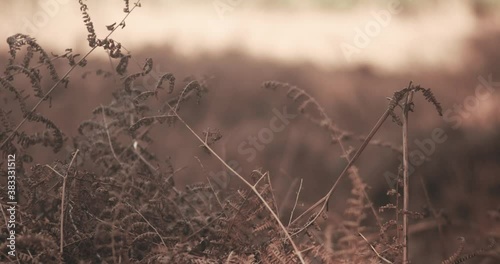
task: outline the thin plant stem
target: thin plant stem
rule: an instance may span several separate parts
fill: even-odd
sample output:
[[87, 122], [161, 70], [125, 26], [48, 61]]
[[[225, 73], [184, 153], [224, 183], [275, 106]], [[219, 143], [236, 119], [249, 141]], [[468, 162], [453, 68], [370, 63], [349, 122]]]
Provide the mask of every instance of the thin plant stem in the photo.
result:
[[269, 173], [267, 173], [267, 179], [270, 187], [271, 193], [274, 203], [277, 216], [280, 217], [280, 213], [278, 205], [277, 200], [274, 194], [274, 188], [273, 188]]
[[403, 139], [403, 203], [403, 263], [405, 264], [409, 263], [409, 249], [408, 228], [409, 196], [409, 160], [408, 137], [408, 115], [410, 111], [412, 102], [413, 95], [414, 91], [409, 91], [406, 98], [406, 102], [404, 106], [403, 117], [402, 137]]
[[352, 159], [350, 159], [348, 163], [327, 194], [295, 219], [291, 224], [295, 224], [298, 220], [311, 211], [317, 207], [321, 205], [320, 211], [301, 229], [294, 233], [294, 235], [299, 233], [303, 231], [307, 227], [313, 223], [319, 216], [321, 212], [325, 210], [328, 203], [329, 199], [333, 193], [336, 189], [340, 181], [347, 173], [354, 163], [360, 156], [370, 141], [376, 133], [380, 128], [390, 114], [392, 112], [388, 108], [382, 115], [372, 129], [358, 150], [357, 150]]
[[64, 206], [65, 202], [65, 193], [67, 180], [69, 172], [74, 161], [79, 151], [78, 149], [77, 149], [74, 154], [66, 172], [66, 173], [63, 178], [63, 183], [62, 188], [61, 199], [60, 226], [60, 252], [61, 256], [63, 254], [64, 246], [64, 220], [65, 210]]
[[362, 233], [359, 233], [359, 234], [367, 243], [377, 256], [379, 258], [385, 262], [386, 263], [392, 264], [392, 262], [382, 256], [373, 246], [366, 238]]
[[290, 226], [291, 220], [292, 222], [294, 212], [296, 208], [298, 201], [301, 189], [302, 189], [303, 179], [301, 178], [299, 187], [297, 193], [294, 205], [290, 215], [288, 226]]
[[[49, 96], [59, 85], [64, 80], [69, 76], [71, 72], [95, 50], [99, 46], [95, 45], [74, 65], [52, 86], [49, 90], [33, 107], [24, 117], [23, 119], [6, 138], [0, 145], [0, 149], [4, 147], [4, 146], [16, 133], [27, 120], [30, 115], [33, 114], [43, 101], [45, 101]], [[131, 10], [127, 13], [119, 24], [123, 24], [126, 19], [138, 5], [141, 2], [138, 0], [136, 4]], [[109, 38], [115, 31], [119, 27], [115, 27], [104, 39], [105, 40]]]
[[[102, 110], [102, 114], [104, 125], [104, 126], [106, 133], [108, 141], [109, 146], [113, 156], [119, 164], [121, 168], [122, 167], [122, 163], [117, 156], [113, 147], [112, 141], [111, 138], [108, 127], [108, 124], [106, 119], [105, 112], [106, 111]], [[101, 109], [104, 109], [103, 105], [101, 103]]]

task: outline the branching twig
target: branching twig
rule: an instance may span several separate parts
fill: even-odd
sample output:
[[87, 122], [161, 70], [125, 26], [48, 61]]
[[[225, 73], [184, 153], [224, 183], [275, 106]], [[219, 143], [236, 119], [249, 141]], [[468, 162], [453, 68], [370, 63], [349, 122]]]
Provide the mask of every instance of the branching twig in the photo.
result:
[[260, 200], [276, 221], [286, 236], [293, 248], [296, 255], [299, 259], [302, 264], [306, 263], [299, 249], [288, 232], [286, 228], [281, 221], [277, 215], [255, 187], [236, 171], [223, 160], [203, 139], [180, 117], [173, 107], [167, 104], [170, 108], [172, 112], [185, 127], [196, 137], [199, 142], [205, 146], [207, 150], [211, 152], [222, 164], [242, 181], [247, 187], [251, 189]]
[[277, 202], [277, 200], [274, 194], [274, 191], [270, 177], [270, 175], [271, 174], [267, 173], [268, 182], [270, 187], [270, 191], [272, 196], [272, 198], [274, 202], [276, 213], [278, 216], [279, 217], [280, 217], [280, 213], [279, 208]]

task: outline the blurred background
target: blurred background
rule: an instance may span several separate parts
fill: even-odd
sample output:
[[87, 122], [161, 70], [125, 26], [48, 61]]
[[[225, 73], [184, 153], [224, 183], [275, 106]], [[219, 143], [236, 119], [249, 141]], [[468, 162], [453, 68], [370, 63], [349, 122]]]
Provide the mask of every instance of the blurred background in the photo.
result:
[[[249, 56], [275, 60], [288, 63], [311, 63], [325, 68], [340, 67], [352, 67], [357, 64], [369, 63], [382, 70], [408, 70], [408, 64], [442, 67], [452, 70], [464, 69], [463, 61], [465, 40], [476, 33], [478, 28], [486, 30], [495, 28], [495, 22], [480, 23], [480, 17], [498, 11], [499, 2], [494, 0], [470, 1], [411, 1], [405, 0], [383, 1], [379, 0], [333, 1], [320, 0], [306, 1], [284, 1], [211, 0], [207, 1], [150, 0], [145, 1], [141, 11], [128, 18], [127, 30], [116, 32], [114, 38], [136, 52], [146, 46], [162, 47], [169, 46], [178, 54], [193, 57], [208, 53], [219, 54], [229, 50], [238, 50]], [[68, 48], [85, 49], [84, 35], [86, 29], [76, 17], [81, 17], [76, 1], [63, 0], [15, 1], [7, 0], [0, 12], [2, 18], [10, 22], [0, 25], [1, 31], [8, 35], [20, 32], [29, 33], [40, 41], [57, 49]], [[122, 1], [91, 1], [85, 1], [92, 10], [92, 19], [96, 25], [101, 25], [96, 33], [106, 33], [105, 26], [123, 18], [116, 6]], [[342, 44], [352, 44], [359, 29], [364, 32], [367, 25], [378, 21], [376, 13], [384, 13], [389, 10], [390, 16], [376, 29], [368, 29], [376, 33], [368, 39], [369, 44], [360, 48], [363, 52], [358, 52], [347, 59], [342, 49]]]
[[[422, 211], [429, 207], [420, 179], [424, 180], [431, 204], [449, 221], [443, 238], [432, 226], [414, 234], [413, 254], [423, 263], [440, 259], [457, 247], [454, 238], [461, 236], [468, 238], [468, 251], [485, 244], [488, 236], [500, 237], [499, 217], [500, 213], [500, 111], [498, 90], [500, 86], [500, 1], [437, 1], [373, 1], [223, 0], [193, 1], [167, 0], [163, 1], [145, 0], [129, 17], [124, 28], [116, 31], [113, 36], [134, 59], [129, 69], [138, 70], [146, 58], [154, 58], [153, 75], [135, 85], [152, 88], [160, 73], [171, 72], [180, 80], [187, 76], [208, 77], [210, 90], [199, 105], [193, 104], [182, 113], [199, 134], [207, 128], [219, 129], [223, 136], [213, 147], [245, 175], [256, 169], [270, 172], [278, 201], [286, 213], [291, 209], [300, 178], [304, 180], [298, 210], [306, 208], [324, 195], [345, 165], [338, 144], [331, 144], [327, 133], [300, 116], [290, 119], [284, 129], [263, 140], [262, 135], [278, 112], [297, 113], [297, 105], [286, 98], [285, 92], [271, 92], [260, 88], [263, 81], [273, 80], [287, 82], [305, 90], [316, 98], [338, 127], [355, 135], [366, 135], [387, 107], [387, 98], [410, 81], [432, 89], [444, 109], [444, 116], [440, 118], [433, 106], [418, 98], [410, 120], [410, 150], [424, 153], [426, 162], [414, 161], [412, 196], [412, 210]], [[66, 0], [14, 1], [2, 1], [0, 37], [4, 39], [16, 33], [30, 34], [48, 52], [62, 55], [67, 47], [82, 55], [89, 50], [78, 2]], [[72, 73], [68, 88], [54, 91], [52, 107], [43, 104], [38, 110], [54, 120], [68, 137], [77, 135], [78, 124], [91, 117], [91, 110], [112, 100], [111, 94], [120, 84], [119, 76], [104, 77], [84, 73], [101, 69], [112, 73], [117, 62], [110, 61], [106, 53], [98, 49], [90, 57], [88, 66]], [[155, 131], [157, 144], [150, 146], [160, 156], [170, 156], [175, 168], [183, 168], [175, 180], [179, 186], [205, 179], [205, 175], [217, 175], [225, 172], [221, 165], [203, 151], [183, 127], [178, 126], [174, 129], [162, 127]], [[377, 206], [388, 203], [386, 175], [397, 174], [400, 154], [385, 148], [370, 145], [357, 163], [362, 177], [371, 187], [369, 194]], [[123, 19], [123, 1], [87, 0], [89, 11], [99, 39], [107, 35], [106, 26]], [[388, 120], [374, 138], [399, 148], [401, 144], [400, 127]], [[346, 180], [331, 201], [332, 214], [342, 214], [351, 184]], [[7, 64], [7, 43], [0, 42], [0, 65]], [[49, 162], [60, 154], [45, 154], [42, 148], [38, 163]], [[442, 131], [446, 140], [430, 143], [436, 130]], [[359, 147], [359, 140], [345, 141], [346, 146]], [[57, 63], [61, 73], [69, 68], [65, 63]], [[197, 158], [201, 159], [205, 169], [200, 168]], [[46, 79], [46, 90], [52, 84]]]

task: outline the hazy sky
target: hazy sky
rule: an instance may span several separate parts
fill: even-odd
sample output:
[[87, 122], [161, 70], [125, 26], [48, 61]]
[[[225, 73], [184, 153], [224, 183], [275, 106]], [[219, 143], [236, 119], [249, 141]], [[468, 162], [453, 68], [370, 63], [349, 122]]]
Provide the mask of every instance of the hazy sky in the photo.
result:
[[[129, 49], [136, 50], [145, 45], [171, 45], [176, 51], [189, 56], [207, 52], [219, 52], [236, 47], [253, 56], [271, 58], [288, 62], [311, 62], [325, 67], [351, 65], [367, 62], [389, 69], [401, 69], [410, 63], [440, 66], [451, 68], [461, 67], [460, 63], [465, 41], [477, 31], [476, 20], [471, 10], [459, 1], [440, 1], [444, 4], [425, 9], [418, 16], [407, 16], [407, 6], [399, 5], [399, 1], [377, 1], [379, 5], [365, 5], [341, 11], [318, 7], [337, 5], [343, 1], [334, 1], [327, 5], [322, 1], [313, 1], [306, 5], [304, 1], [286, 1], [286, 8], [268, 7], [244, 0], [183, 1], [178, 0], [154, 1], [146, 0], [127, 19], [125, 28], [116, 32], [112, 37]], [[13, 1], [2, 1], [0, 35], [4, 39], [17, 32], [27, 33], [37, 38], [42, 46], [51, 46], [55, 54], [69, 47], [84, 51], [88, 49], [86, 42], [86, 30], [82, 22], [77, 1], [67, 0]], [[91, 16], [100, 38], [108, 33], [104, 26], [120, 20], [123, 16], [123, 1], [87, 0]], [[2, 40], [0, 48], [4, 50], [6, 43]]]

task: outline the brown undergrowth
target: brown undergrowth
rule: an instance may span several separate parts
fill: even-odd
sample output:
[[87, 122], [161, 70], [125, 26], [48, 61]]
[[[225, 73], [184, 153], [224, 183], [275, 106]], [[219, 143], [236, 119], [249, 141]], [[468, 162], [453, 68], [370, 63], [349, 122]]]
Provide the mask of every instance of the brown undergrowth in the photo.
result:
[[[124, 28], [126, 17], [140, 5], [140, 1], [131, 6], [125, 1], [124, 20], [106, 27], [111, 32], [104, 38], [98, 39], [86, 4], [80, 0], [80, 8], [88, 34], [89, 52], [80, 59], [69, 48], [64, 55], [50, 55], [31, 36], [16, 34], [7, 39], [10, 58], [0, 79], [2, 107], [0, 111], [2, 164], [2, 175], [6, 175], [4, 162], [7, 155], [15, 155], [17, 164], [17, 195], [18, 208], [16, 226], [9, 226], [5, 210], [8, 202], [2, 196], [2, 212], [6, 224], [1, 226], [0, 260], [25, 263], [316, 263], [400, 263], [409, 261], [408, 246], [411, 234], [408, 218], [419, 219], [422, 214], [408, 210], [408, 168], [403, 161], [400, 177], [387, 193], [395, 202], [378, 206], [371, 201], [368, 187], [354, 164], [368, 144], [389, 148], [404, 155], [408, 151], [395, 144], [373, 140], [375, 134], [388, 117], [403, 128], [403, 147], [408, 136], [406, 123], [412, 121], [407, 116], [415, 108], [410, 97], [419, 92], [442, 114], [441, 106], [430, 90], [411, 83], [406, 87], [394, 93], [380, 119], [366, 137], [353, 134], [338, 127], [318, 102], [304, 90], [286, 83], [264, 82], [264, 88], [284, 91], [294, 101], [305, 118], [326, 131], [334, 145], [340, 146], [347, 164], [324, 197], [294, 218], [280, 215], [269, 172], [258, 170], [243, 174], [234, 171], [213, 149], [222, 135], [218, 130], [208, 129], [199, 134], [182, 118], [188, 100], [200, 102], [209, 90], [208, 80], [189, 77], [180, 82], [170, 73], [163, 73], [152, 90], [135, 86], [135, 82], [151, 73], [153, 66], [153, 58], [139, 64], [129, 53], [122, 53], [122, 45], [110, 38], [115, 30]], [[70, 74], [78, 67], [85, 67], [88, 56], [98, 48], [103, 48], [118, 65], [112, 71], [102, 70], [95, 73], [107, 77], [115, 75], [121, 77], [121, 86], [114, 91], [112, 101], [95, 109], [90, 120], [80, 122], [78, 137], [68, 138], [51, 119], [46, 117], [38, 109], [41, 104], [52, 104], [51, 93], [62, 85], [71, 87]], [[188, 186], [183, 191], [175, 187], [174, 176], [178, 171], [168, 158], [160, 157], [147, 148], [156, 142], [150, 132], [155, 129], [187, 129], [203, 148], [245, 184], [243, 189], [224, 189], [220, 180], [208, 177], [206, 181]], [[346, 202], [348, 207], [340, 221], [328, 221], [328, 205], [340, 181], [347, 177], [351, 184], [351, 196]], [[462, 263], [474, 257], [498, 254], [493, 239], [488, 246], [476, 246], [474, 251], [464, 253], [465, 240], [461, 238], [458, 250], [441, 263]], [[65, 157], [47, 164], [38, 164], [31, 151], [38, 147], [57, 153], [65, 153]], [[9, 255], [7, 236], [13, 230], [16, 235], [16, 256]], [[67, 60], [70, 69], [62, 76], [53, 64], [54, 60]], [[47, 88], [41, 76], [46, 76], [54, 83]], [[2, 180], [0, 187], [2, 193], [7, 193], [8, 186]], [[353, 139], [362, 141], [361, 147], [353, 148]], [[41, 132], [34, 132], [26, 127], [41, 126]], [[133, 71], [128, 63], [134, 61], [139, 70]], [[440, 222], [441, 218], [437, 215], [434, 220]]]

